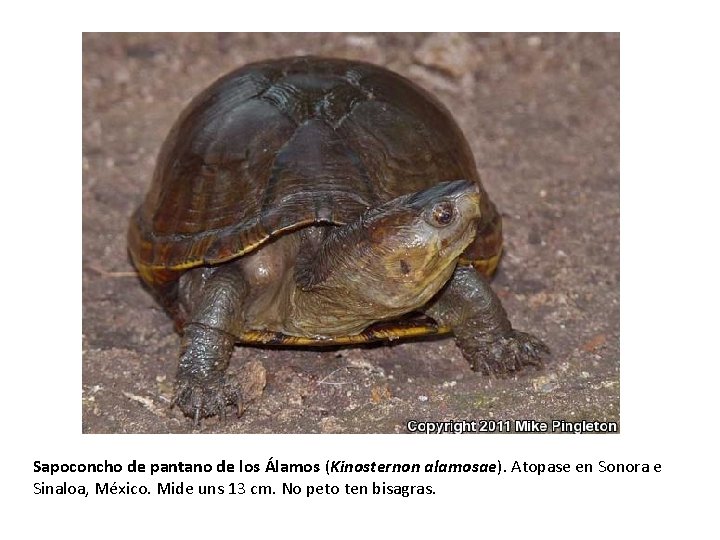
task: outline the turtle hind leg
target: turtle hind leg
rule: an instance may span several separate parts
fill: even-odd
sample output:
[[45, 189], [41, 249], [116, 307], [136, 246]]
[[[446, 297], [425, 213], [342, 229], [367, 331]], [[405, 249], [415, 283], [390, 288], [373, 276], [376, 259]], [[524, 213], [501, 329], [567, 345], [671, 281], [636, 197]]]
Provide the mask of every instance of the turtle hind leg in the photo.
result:
[[183, 329], [179, 363], [176, 378], [174, 405], [178, 406], [184, 414], [192, 418], [197, 427], [203, 417], [217, 416], [224, 420], [227, 406], [236, 406], [238, 411], [242, 409], [242, 398], [237, 380], [226, 373], [235, 343], [234, 330], [242, 309], [246, 286], [241, 273], [232, 267], [228, 268], [192, 270], [183, 276], [180, 285], [180, 300], [189, 318]]
[[542, 367], [543, 357], [549, 354], [549, 349], [541, 340], [532, 335], [514, 330], [499, 299], [489, 285], [488, 280], [472, 267], [458, 267], [449, 282], [428, 307], [426, 311], [438, 324], [451, 326], [455, 335], [457, 344], [473, 370], [495, 375], [505, 375], [520, 371], [527, 366]]

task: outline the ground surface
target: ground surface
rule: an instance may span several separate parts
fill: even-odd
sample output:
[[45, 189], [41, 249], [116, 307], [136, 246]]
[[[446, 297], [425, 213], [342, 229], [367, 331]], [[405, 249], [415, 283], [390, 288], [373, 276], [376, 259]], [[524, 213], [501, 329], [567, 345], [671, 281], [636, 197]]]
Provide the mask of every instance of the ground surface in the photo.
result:
[[490, 379], [471, 371], [451, 338], [437, 341], [321, 351], [299, 350], [236, 349], [231, 370], [252, 359], [255, 372], [266, 371], [266, 388], [239, 419], [233, 416], [224, 424], [208, 419], [201, 432], [264, 432], [383, 433], [404, 432], [407, 419], [448, 420], [456, 419], [619, 420], [619, 36], [613, 35], [482, 35], [345, 34], [143, 35], [85, 35], [83, 43], [83, 427], [84, 433], [187, 432], [193, 428], [177, 409], [169, 408], [179, 340], [168, 318], [139, 283], [126, 256], [125, 233], [129, 216], [147, 189], [159, 146], [183, 104], [220, 75], [246, 62], [272, 57], [310, 53], [371, 61], [400, 72], [436, 94], [452, 111], [469, 140], [486, 188], [503, 214], [507, 251], [493, 284], [516, 327], [537, 334], [552, 348], [553, 358], [545, 370], [510, 379]]

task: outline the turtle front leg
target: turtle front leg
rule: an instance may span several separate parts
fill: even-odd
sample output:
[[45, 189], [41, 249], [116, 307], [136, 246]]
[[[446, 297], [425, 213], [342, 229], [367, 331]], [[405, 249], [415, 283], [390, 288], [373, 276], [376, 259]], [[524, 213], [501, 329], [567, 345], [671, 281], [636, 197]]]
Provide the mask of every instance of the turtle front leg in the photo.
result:
[[542, 365], [542, 356], [550, 352], [547, 346], [539, 339], [529, 334], [514, 330], [499, 299], [490, 286], [486, 278], [473, 268], [458, 266], [449, 282], [428, 307], [425, 312], [439, 324], [450, 326], [453, 330], [459, 348], [474, 370], [489, 374], [502, 375], [519, 371], [528, 365], [539, 367]]
[[242, 406], [239, 386], [234, 377], [229, 377], [226, 372], [234, 347], [235, 339], [231, 329], [236, 328], [242, 309], [246, 286], [241, 274], [233, 268], [199, 269], [190, 271], [181, 278], [180, 289], [180, 299], [183, 310], [189, 315], [183, 331], [179, 364], [176, 379], [176, 389], [175, 404], [198, 425], [201, 418], [217, 415], [224, 419], [227, 406], [232, 405], [241, 410]]
[[193, 419], [195, 426], [199, 425], [201, 418], [216, 415], [224, 418], [227, 405], [241, 406], [237, 382], [227, 377], [226, 372], [234, 345], [234, 338], [223, 331], [197, 323], [190, 323], [185, 327], [181, 345], [181, 354], [176, 379], [176, 388], [175, 403], [185, 414]]

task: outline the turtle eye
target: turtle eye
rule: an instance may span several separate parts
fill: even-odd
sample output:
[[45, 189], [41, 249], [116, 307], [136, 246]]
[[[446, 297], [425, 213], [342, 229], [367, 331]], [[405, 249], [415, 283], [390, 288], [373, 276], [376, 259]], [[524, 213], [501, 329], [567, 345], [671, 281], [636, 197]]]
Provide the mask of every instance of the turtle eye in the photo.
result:
[[448, 201], [443, 201], [433, 206], [430, 217], [431, 217], [431, 224], [437, 226], [443, 227], [448, 225], [454, 220], [454, 209], [452, 203]]

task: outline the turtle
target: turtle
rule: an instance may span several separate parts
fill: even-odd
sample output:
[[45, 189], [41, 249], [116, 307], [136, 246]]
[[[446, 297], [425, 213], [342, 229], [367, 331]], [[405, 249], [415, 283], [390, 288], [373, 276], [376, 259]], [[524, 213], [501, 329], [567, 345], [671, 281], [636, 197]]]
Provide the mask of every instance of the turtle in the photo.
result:
[[189, 103], [176, 120], [160, 150], [148, 194], [129, 220], [128, 251], [139, 276], [171, 316], [182, 339], [173, 403], [197, 423], [209, 416], [225, 417], [229, 407], [243, 408], [239, 381], [226, 372], [235, 345], [274, 346], [343, 346], [381, 340], [452, 334], [472, 369], [490, 375], [509, 375], [529, 366], [542, 367], [549, 350], [538, 337], [514, 329], [489, 282], [502, 254], [502, 217], [484, 189], [469, 144], [447, 108], [420, 86], [391, 70], [366, 62], [310, 56], [270, 59], [245, 65], [218, 79]]

